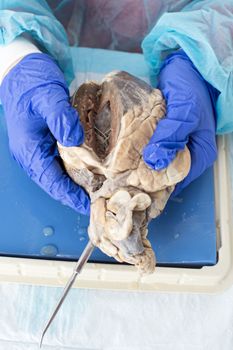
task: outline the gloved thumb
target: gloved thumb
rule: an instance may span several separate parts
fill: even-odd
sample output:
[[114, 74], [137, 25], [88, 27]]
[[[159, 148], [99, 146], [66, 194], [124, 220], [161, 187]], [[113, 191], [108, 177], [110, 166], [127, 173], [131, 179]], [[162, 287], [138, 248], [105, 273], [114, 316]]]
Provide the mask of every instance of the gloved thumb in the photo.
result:
[[[37, 97], [33, 96], [32, 101], [34, 107], [40, 115], [45, 121], [48, 127], [55, 138], [60, 143], [65, 146], [78, 146], [84, 142], [84, 131], [79, 119], [79, 116], [77, 112], [71, 105], [69, 101], [69, 95], [67, 89], [64, 89], [64, 87], [57, 84], [49, 84], [49, 87], [38, 88], [41, 89], [41, 97], [37, 92], [36, 96]], [[38, 99], [38, 95], [40, 96]]]
[[198, 117], [193, 115], [195, 114], [192, 109], [192, 107], [188, 102], [182, 105], [179, 104], [176, 108], [175, 106], [167, 113], [167, 117], [160, 121], [153, 135], [148, 144], [143, 151], [143, 158], [147, 165], [153, 169], [157, 171], [161, 170], [167, 167], [173, 160], [175, 158], [178, 151], [183, 150], [188, 141], [190, 133], [197, 127]]

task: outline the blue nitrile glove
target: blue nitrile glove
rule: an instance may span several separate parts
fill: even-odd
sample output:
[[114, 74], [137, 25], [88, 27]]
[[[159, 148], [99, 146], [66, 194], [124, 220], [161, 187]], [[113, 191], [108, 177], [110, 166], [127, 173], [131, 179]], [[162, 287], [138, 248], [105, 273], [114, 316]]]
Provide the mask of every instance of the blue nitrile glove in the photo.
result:
[[8, 131], [10, 149], [15, 159], [27, 173], [30, 178], [34, 181], [51, 196], [74, 209], [78, 212], [84, 214], [89, 214], [90, 206], [89, 197], [85, 191], [71, 180], [61, 165], [56, 144], [57, 140], [65, 146], [76, 146], [81, 144], [84, 140], [84, 131], [80, 124], [78, 115], [74, 108], [70, 105], [69, 98], [69, 92], [63, 74], [52, 58], [45, 54], [41, 53], [27, 54], [4, 78], [0, 88], [0, 97], [3, 105]]
[[212, 165], [217, 156], [217, 151], [215, 135], [215, 130], [216, 126], [215, 119], [215, 102], [218, 95], [218, 91], [205, 81], [199, 73], [183, 50], [179, 50], [168, 57], [161, 68], [158, 87], [162, 92], [166, 101], [167, 107], [166, 117], [159, 122], [155, 132], [148, 144], [144, 149], [143, 154], [144, 161], [153, 169], [158, 171], [168, 166], [175, 157], [178, 151], [183, 149], [187, 145], [191, 154], [191, 168], [189, 173], [185, 179], [177, 185], [172, 197], [176, 195], [191, 182], [202, 174], [208, 167]]

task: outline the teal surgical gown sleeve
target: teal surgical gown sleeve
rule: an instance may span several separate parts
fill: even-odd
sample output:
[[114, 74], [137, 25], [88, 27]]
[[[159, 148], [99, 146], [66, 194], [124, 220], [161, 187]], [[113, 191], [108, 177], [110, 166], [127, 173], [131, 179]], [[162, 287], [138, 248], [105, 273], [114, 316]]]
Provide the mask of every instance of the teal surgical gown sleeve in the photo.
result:
[[20, 35], [28, 33], [32, 39], [34, 39], [44, 52], [53, 56], [64, 73], [68, 84], [73, 79], [72, 64], [68, 40], [65, 30], [60, 22], [55, 17], [45, 0], [32, 0], [28, 1], [12, 0], [0, 0], [0, 45], [4, 45], [11, 42]]
[[207, 81], [220, 92], [218, 97], [216, 106], [217, 118], [217, 133], [220, 134], [233, 131], [233, 28], [233, 0], [206, 0], [202, 1], [196, 0], [183, 8], [181, 12], [173, 12], [163, 14], [153, 29], [143, 40], [142, 47], [146, 60], [150, 65], [152, 76], [157, 77], [164, 59], [168, 54], [179, 48], [183, 49], [199, 72], [204, 78]]

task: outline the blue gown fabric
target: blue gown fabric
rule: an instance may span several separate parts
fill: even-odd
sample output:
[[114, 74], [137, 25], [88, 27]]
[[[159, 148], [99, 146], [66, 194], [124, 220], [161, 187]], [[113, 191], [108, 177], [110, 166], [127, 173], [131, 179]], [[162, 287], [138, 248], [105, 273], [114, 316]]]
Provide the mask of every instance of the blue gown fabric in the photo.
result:
[[167, 55], [178, 48], [182, 48], [190, 58], [203, 77], [220, 92], [217, 103], [217, 133], [224, 133], [233, 131], [233, 118], [232, 114], [233, 106], [233, 4], [232, 0], [177, 1], [173, 0], [166, 2], [159, 0], [153, 2], [146, 0], [109, 1], [106, 6], [106, 1], [101, 0], [97, 2], [80, 0], [74, 1], [43, 0], [39, 1], [0, 0], [0, 44], [6, 44], [23, 33], [29, 33], [45, 52], [49, 53], [55, 58], [65, 74], [67, 81], [71, 82], [73, 77], [70, 50], [70, 45], [91, 46], [136, 52], [141, 50], [139, 46], [143, 38], [142, 47], [146, 60], [150, 67], [152, 76], [157, 77], [163, 60]]

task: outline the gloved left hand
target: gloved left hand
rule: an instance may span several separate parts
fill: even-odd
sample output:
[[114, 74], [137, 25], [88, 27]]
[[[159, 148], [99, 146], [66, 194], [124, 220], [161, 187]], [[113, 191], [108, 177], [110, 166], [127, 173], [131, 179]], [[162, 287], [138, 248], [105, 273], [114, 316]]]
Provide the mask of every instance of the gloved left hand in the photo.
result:
[[166, 59], [160, 71], [158, 87], [162, 92], [166, 101], [167, 109], [165, 118], [160, 121], [153, 135], [148, 144], [143, 151], [143, 156], [144, 160], [148, 166], [157, 171], [167, 167], [174, 159], [178, 151], [184, 149], [186, 144], [191, 154], [191, 168], [188, 175], [184, 180], [177, 184], [172, 196], [179, 194], [184, 188], [203, 173], [208, 167], [212, 165], [217, 156], [217, 149], [215, 135], [216, 124], [215, 117], [215, 103], [219, 93], [218, 91], [205, 81], [183, 50], [178, 50]]
[[89, 214], [90, 206], [89, 196], [83, 189], [72, 181], [61, 166], [57, 146], [57, 141], [65, 146], [77, 146], [84, 142], [84, 131], [79, 121], [79, 117], [75, 109], [70, 105], [69, 98], [69, 92], [63, 74], [52, 58], [45, 54], [41, 53], [28, 54], [14, 67], [9, 72], [3, 80], [0, 89], [0, 96], [2, 103], [7, 124], [10, 149], [13, 156], [30, 177], [34, 181], [49, 194], [54, 198], [69, 206], [82, 214]]

